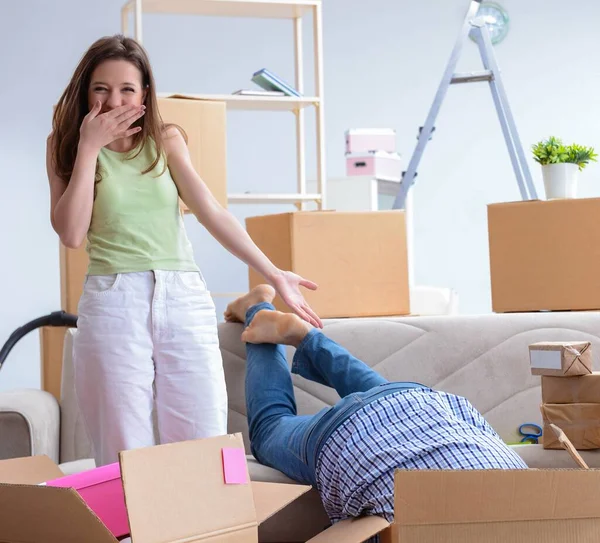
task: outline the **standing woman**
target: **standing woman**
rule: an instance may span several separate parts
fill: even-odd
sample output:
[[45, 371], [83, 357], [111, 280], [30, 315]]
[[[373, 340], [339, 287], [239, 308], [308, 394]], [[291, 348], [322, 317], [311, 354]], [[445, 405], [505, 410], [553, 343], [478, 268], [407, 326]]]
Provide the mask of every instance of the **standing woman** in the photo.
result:
[[185, 232], [179, 204], [180, 197], [197, 218], [223, 246], [266, 278], [292, 310], [309, 322], [320, 327], [322, 323], [302, 297], [300, 286], [315, 290], [316, 285], [288, 271], [278, 270], [257, 247], [236, 218], [218, 203], [192, 166], [184, 136], [178, 127], [162, 123], [158, 110], [155, 84], [147, 54], [136, 41], [118, 35], [97, 40], [84, 55], [56, 106], [47, 147], [47, 167], [51, 197], [51, 224], [66, 247], [77, 248], [86, 240], [90, 263], [78, 309], [78, 329], [74, 339], [74, 358], [76, 391], [98, 466], [117, 461], [118, 451], [154, 445], [153, 411], [155, 407], [160, 443], [165, 443], [225, 434], [227, 430], [227, 396], [217, 332], [215, 308]]

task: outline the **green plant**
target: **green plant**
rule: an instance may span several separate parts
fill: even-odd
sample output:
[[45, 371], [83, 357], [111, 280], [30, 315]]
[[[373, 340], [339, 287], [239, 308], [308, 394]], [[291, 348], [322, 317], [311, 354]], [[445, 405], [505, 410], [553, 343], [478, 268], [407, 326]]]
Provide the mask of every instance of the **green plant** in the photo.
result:
[[562, 163], [573, 163], [578, 165], [580, 172], [590, 162], [597, 161], [597, 154], [592, 147], [585, 147], [577, 144], [565, 145], [560, 138], [550, 137], [546, 140], [543, 140], [532, 146], [532, 152], [535, 160], [542, 165]]

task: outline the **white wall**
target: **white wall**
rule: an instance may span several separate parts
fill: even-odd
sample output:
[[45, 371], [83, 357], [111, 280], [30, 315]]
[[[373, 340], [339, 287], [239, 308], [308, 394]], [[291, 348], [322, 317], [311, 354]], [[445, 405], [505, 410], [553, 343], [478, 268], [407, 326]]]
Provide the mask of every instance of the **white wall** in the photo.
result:
[[[52, 2], [1, 2], [0, 48], [0, 120], [0, 240], [0, 344], [21, 323], [60, 308], [58, 243], [49, 223], [49, 199], [44, 163], [45, 138], [50, 129], [50, 111], [85, 48], [96, 38], [120, 31], [120, 0], [67, 0]], [[343, 134], [347, 127], [390, 126], [398, 130], [399, 148], [407, 164], [416, 142], [417, 129], [424, 121], [468, 5], [466, 0], [391, 1], [324, 0], [327, 171], [330, 176], [344, 175]], [[486, 204], [520, 198], [488, 89], [481, 84], [451, 88], [437, 123], [437, 131], [424, 156], [415, 190], [416, 282], [457, 288], [463, 313], [490, 312], [486, 217]], [[503, 1], [511, 16], [511, 32], [496, 51], [524, 146], [552, 133], [600, 148], [598, 95], [600, 42], [591, 22], [600, 20], [600, 5], [590, 0], [579, 1], [576, 15], [568, 4], [557, 0]], [[267, 66], [289, 80], [293, 79], [291, 25], [284, 21], [220, 20], [152, 15], [144, 17], [144, 43], [150, 54], [161, 91], [228, 92], [248, 85], [252, 71]], [[294, 128], [291, 114], [234, 112], [229, 115], [229, 190], [292, 191], [295, 187]], [[189, 217], [185, 220], [199, 261], [212, 291], [245, 290], [247, 282], [245, 266], [226, 253]], [[39, 344], [36, 332], [19, 342], [0, 374], [0, 389], [39, 385]], [[592, 165], [583, 178], [581, 195], [598, 195], [600, 166]], [[235, 206], [237, 217], [287, 210], [286, 206]], [[480, 68], [476, 47], [468, 44], [460, 71]], [[314, 173], [313, 139], [309, 139], [309, 173]], [[539, 192], [542, 187], [538, 168], [530, 162]], [[306, 57], [310, 58], [310, 34], [306, 28]], [[314, 121], [308, 116], [308, 134]]]

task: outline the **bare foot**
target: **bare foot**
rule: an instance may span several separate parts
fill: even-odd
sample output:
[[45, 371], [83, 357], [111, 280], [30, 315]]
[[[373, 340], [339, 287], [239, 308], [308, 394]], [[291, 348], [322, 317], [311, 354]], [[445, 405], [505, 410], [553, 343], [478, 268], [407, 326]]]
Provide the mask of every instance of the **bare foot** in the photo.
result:
[[247, 294], [235, 300], [228, 305], [224, 314], [225, 320], [228, 322], [240, 322], [244, 324], [247, 310], [252, 306], [262, 302], [266, 302], [271, 303], [275, 297], [276, 293], [275, 289], [269, 285], [263, 284], [255, 287]]
[[241, 337], [242, 341], [250, 343], [266, 343], [291, 345], [297, 347], [300, 343], [313, 327], [307, 322], [303, 320], [295, 314], [291, 314], [267, 310], [262, 310], [257, 312], [249, 326], [244, 331]]

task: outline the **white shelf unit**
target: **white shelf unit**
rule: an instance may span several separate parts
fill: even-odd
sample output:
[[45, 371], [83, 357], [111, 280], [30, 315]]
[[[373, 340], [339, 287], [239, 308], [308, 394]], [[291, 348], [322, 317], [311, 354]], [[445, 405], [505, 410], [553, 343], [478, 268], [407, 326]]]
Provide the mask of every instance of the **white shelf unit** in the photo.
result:
[[[294, 113], [296, 128], [297, 180], [297, 193], [287, 194], [228, 194], [228, 202], [233, 204], [272, 203], [291, 203], [301, 210], [306, 208], [307, 202], [316, 202], [318, 210], [326, 207], [325, 150], [323, 83], [322, 18], [321, 0], [301, 0], [293, 1], [271, 0], [128, 0], [121, 9], [122, 33], [128, 36], [130, 17], [133, 13], [134, 38], [142, 44], [142, 14], [147, 13], [179, 14], [205, 16], [287, 19], [293, 22], [294, 44], [295, 89], [303, 96], [304, 90], [303, 17], [312, 13], [315, 92], [315, 96], [305, 97], [280, 97], [226, 95], [186, 95], [201, 99], [225, 102], [228, 110], [287, 111]], [[315, 130], [317, 167], [316, 172], [317, 185], [315, 193], [308, 194], [306, 186], [306, 146], [305, 111], [306, 107], [314, 107], [316, 112]], [[177, 93], [161, 93], [160, 96], [176, 96]]]

